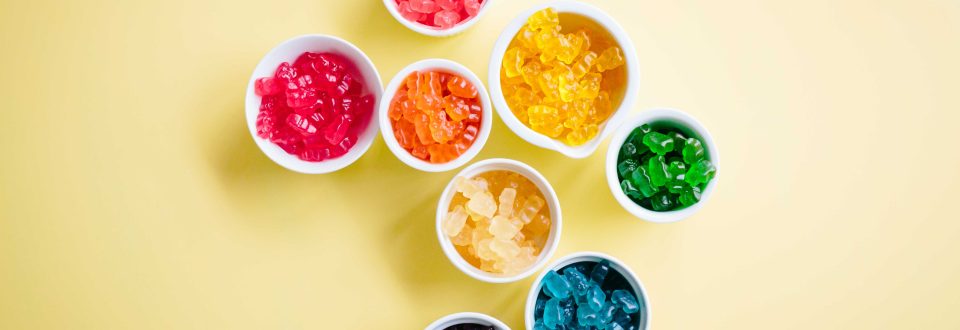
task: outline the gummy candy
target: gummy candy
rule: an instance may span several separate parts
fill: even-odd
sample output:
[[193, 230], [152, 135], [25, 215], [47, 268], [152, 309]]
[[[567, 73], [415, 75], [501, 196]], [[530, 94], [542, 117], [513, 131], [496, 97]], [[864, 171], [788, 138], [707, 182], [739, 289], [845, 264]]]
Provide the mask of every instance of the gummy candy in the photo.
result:
[[703, 190], [716, 174], [716, 168], [706, 157], [706, 151], [698, 137], [690, 137], [677, 129], [659, 126], [655, 129], [648, 124], [644, 124], [632, 131], [620, 149], [617, 166], [622, 191], [632, 200], [643, 207], [657, 211], [670, 211], [690, 206], [699, 202]]
[[261, 97], [261, 104], [256, 123], [257, 136], [269, 140], [285, 151], [305, 161], [316, 162], [339, 157], [347, 153], [357, 141], [359, 135], [367, 126], [376, 102], [374, 96], [365, 91], [361, 76], [351, 61], [337, 54], [304, 52], [293, 63], [285, 62], [280, 64], [272, 77], [263, 77], [255, 80], [255, 93]]
[[473, 143], [477, 136], [483, 109], [480, 105], [479, 94], [475, 86], [465, 78], [458, 75], [432, 71], [411, 73], [400, 87], [391, 103], [388, 113], [398, 144], [417, 158], [433, 163], [444, 163], [455, 159], [465, 152]]
[[585, 144], [598, 135], [601, 125], [612, 115], [613, 105], [612, 93], [617, 93], [623, 87], [625, 70], [618, 70], [625, 62], [621, 49], [615, 45], [615, 40], [604, 31], [593, 31], [591, 26], [578, 21], [579, 17], [571, 14], [561, 17], [553, 8], [546, 8], [531, 15], [517, 34], [505, 53], [501, 70], [501, 87], [512, 113], [522, 122], [535, 131], [573, 146]]
[[483, 4], [483, 0], [396, 0], [397, 10], [403, 18], [409, 21], [419, 23], [432, 28], [441, 29], [447, 29], [457, 25], [475, 16], [479, 13], [480, 8]]
[[[582, 262], [566, 266], [558, 271], [548, 271], [541, 281], [539, 294], [534, 308], [534, 329], [636, 329], [641, 318], [641, 304], [622, 274], [609, 268], [606, 259], [599, 262]], [[588, 278], [584, 273], [598, 274]]]
[[[528, 179], [517, 172], [499, 171], [483, 172], [475, 178], [458, 177], [453, 180], [456, 191], [447, 216], [441, 224], [443, 232], [457, 248], [461, 256], [475, 267], [490, 273], [512, 275], [528, 269], [538, 258], [545, 245], [550, 229], [550, 212], [539, 188]], [[464, 224], [459, 224], [462, 217]], [[460, 210], [466, 213], [461, 216]]]

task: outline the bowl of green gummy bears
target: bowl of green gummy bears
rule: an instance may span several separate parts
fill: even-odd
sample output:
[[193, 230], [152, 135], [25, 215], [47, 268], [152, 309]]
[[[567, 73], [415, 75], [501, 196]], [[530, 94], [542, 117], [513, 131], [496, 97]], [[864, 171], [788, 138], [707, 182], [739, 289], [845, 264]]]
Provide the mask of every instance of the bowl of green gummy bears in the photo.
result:
[[643, 220], [661, 223], [674, 222], [687, 218], [702, 208], [716, 187], [719, 162], [719, 152], [710, 134], [702, 124], [687, 113], [671, 109], [654, 109], [645, 111], [623, 123], [614, 134], [609, 145], [606, 160], [606, 174], [609, 188], [616, 199], [628, 212]]

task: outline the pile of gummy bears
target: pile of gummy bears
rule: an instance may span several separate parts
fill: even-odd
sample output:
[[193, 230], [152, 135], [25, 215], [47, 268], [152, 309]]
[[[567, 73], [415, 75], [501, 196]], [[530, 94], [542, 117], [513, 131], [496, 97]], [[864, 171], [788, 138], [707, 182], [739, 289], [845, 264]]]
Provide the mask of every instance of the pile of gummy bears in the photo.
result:
[[623, 72], [615, 72], [626, 63], [622, 51], [612, 38], [599, 31], [581, 28], [574, 32], [564, 34], [560, 19], [556, 11], [550, 7], [533, 14], [515, 37], [514, 41], [504, 55], [501, 77], [501, 85], [510, 108], [519, 120], [537, 132], [575, 146], [584, 144], [598, 134], [599, 126], [612, 114], [611, 92], [616, 88], [621, 88]]

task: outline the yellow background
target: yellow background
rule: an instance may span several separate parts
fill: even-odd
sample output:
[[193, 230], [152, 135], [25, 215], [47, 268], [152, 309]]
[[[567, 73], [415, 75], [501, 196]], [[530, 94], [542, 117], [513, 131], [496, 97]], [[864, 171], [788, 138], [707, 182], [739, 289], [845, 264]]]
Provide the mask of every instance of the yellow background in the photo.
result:
[[[435, 201], [454, 172], [431, 174], [409, 169], [390, 153], [380, 138], [356, 164], [331, 175], [304, 175], [287, 171], [268, 160], [252, 142], [244, 121], [243, 97], [249, 76], [262, 55], [281, 41], [300, 34], [323, 33], [345, 37], [369, 54], [386, 82], [406, 64], [427, 57], [445, 57], [461, 62], [485, 79], [491, 46], [510, 18], [539, 1], [498, 0], [487, 16], [462, 35], [447, 39], [426, 38], [404, 28], [387, 13], [379, 0], [204, 1], [4, 0], [0, 2], [0, 147], [0, 329], [419, 329], [445, 314], [462, 311], [486, 312], [522, 330], [523, 304], [532, 279], [501, 285], [478, 282], [457, 271], [439, 250], [434, 229]], [[603, 150], [577, 161], [524, 143], [498, 120], [480, 158], [507, 157], [530, 163], [551, 181], [561, 199], [565, 222], [557, 257], [580, 250], [605, 251], [629, 263], [648, 287], [656, 329], [960, 329], [960, 217], [956, 211], [960, 170], [957, 124], [960, 119], [960, 3], [954, 0], [666, 1], [592, 1], [623, 24], [637, 47], [643, 82], [635, 113], [658, 105], [691, 112], [711, 130], [722, 152], [718, 190], [703, 210], [684, 222], [662, 225], [635, 220], [614, 201], [604, 181]]]

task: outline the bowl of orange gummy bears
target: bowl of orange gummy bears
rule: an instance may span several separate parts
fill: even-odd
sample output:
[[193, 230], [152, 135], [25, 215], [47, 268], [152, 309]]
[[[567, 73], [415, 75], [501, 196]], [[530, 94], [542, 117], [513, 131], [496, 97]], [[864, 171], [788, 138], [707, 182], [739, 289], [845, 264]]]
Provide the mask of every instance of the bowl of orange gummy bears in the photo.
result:
[[450, 261], [464, 273], [479, 280], [494, 283], [513, 282], [530, 276], [548, 261], [558, 246], [561, 232], [562, 218], [558, 199], [554, 190], [542, 175], [530, 166], [514, 160], [502, 159], [487, 159], [473, 164], [464, 169], [449, 183], [441, 195], [436, 214], [437, 235], [442, 249]]
[[633, 45], [623, 28], [607, 14], [590, 5], [574, 1], [556, 1], [532, 8], [522, 13], [507, 26], [495, 44], [488, 71], [491, 98], [501, 118], [508, 127], [526, 141], [543, 148], [554, 150], [573, 158], [584, 158], [595, 152], [603, 139], [614, 131], [627, 114], [634, 102], [639, 89], [638, 61]]
[[455, 169], [465, 164], [478, 154], [489, 136], [492, 125], [492, 113], [489, 97], [480, 79], [472, 72], [461, 64], [446, 59], [427, 59], [410, 64], [396, 75], [387, 86], [379, 106], [378, 117], [382, 135], [388, 147], [401, 161], [414, 168], [429, 172], [440, 172]]

